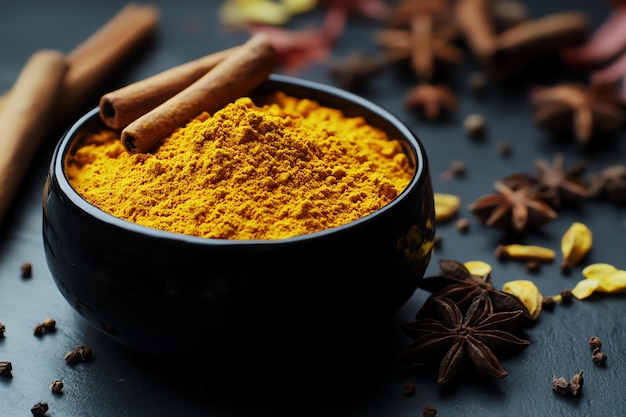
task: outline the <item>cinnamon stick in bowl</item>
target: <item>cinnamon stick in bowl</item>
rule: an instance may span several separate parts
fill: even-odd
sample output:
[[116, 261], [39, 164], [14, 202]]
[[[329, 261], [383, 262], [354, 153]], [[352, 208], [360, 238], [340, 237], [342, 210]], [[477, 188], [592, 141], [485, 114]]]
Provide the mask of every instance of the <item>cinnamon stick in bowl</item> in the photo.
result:
[[127, 151], [133, 153], [140, 153], [149, 152], [164, 138], [202, 112], [214, 112], [228, 103], [250, 91], [266, 79], [275, 68], [276, 60], [276, 53], [267, 35], [258, 33], [242, 45], [238, 49], [195, 82], [168, 100], [129, 124], [121, 133], [121, 142]]
[[119, 129], [126, 126], [136, 119], [153, 109], [184, 89], [197, 80], [235, 51], [236, 47], [213, 53], [162, 72], [103, 95], [99, 101], [100, 117], [107, 126], [113, 129]]

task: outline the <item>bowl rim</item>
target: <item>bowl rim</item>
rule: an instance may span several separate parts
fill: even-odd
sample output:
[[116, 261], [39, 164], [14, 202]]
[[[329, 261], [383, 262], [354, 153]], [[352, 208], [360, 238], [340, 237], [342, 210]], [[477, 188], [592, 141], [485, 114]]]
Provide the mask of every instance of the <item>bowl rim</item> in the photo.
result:
[[403, 200], [414, 188], [418, 187], [427, 173], [425, 151], [419, 139], [405, 123], [392, 113], [381, 106], [354, 93], [323, 83], [280, 74], [271, 74], [267, 80], [272, 83], [289, 85], [320, 92], [341, 100], [351, 102], [363, 108], [390, 123], [400, 134], [407, 143], [415, 159], [415, 169], [411, 180], [400, 194], [392, 201], [374, 212], [345, 224], [315, 232], [280, 239], [254, 240], [235, 239], [229, 240], [188, 235], [152, 228], [119, 218], [100, 209], [83, 198], [71, 185], [65, 171], [65, 160], [71, 144], [84, 125], [99, 114], [99, 107], [95, 107], [76, 120], [62, 136], [53, 152], [50, 170], [50, 177], [71, 204], [77, 209], [99, 221], [113, 227], [152, 238], [212, 246], [273, 246], [318, 239], [367, 223], [391, 210]]

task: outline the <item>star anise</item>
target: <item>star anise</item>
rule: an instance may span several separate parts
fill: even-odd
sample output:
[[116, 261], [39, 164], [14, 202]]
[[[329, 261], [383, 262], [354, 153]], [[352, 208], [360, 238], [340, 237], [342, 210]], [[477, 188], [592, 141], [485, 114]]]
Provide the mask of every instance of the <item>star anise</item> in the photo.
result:
[[402, 328], [406, 335], [414, 341], [400, 351], [400, 357], [408, 362], [425, 363], [440, 360], [439, 373], [437, 383], [441, 386], [446, 385], [462, 374], [467, 364], [471, 364], [475, 371], [482, 376], [506, 377], [507, 373], [500, 363], [496, 355], [511, 354], [523, 350], [531, 343], [510, 333], [514, 328], [521, 311], [493, 313], [491, 302], [486, 291], [482, 291], [473, 301], [464, 315], [454, 302], [442, 297], [431, 297], [425, 302], [434, 304], [433, 308], [437, 313], [435, 317], [419, 319], [411, 323], [405, 323]]
[[503, 179], [502, 182], [514, 189], [523, 186], [528, 186], [529, 193], [534, 197], [541, 199], [549, 203], [554, 208], [558, 208], [567, 203], [574, 203], [586, 198], [590, 195], [589, 187], [582, 177], [587, 165], [582, 161], [577, 163], [566, 170], [563, 155], [557, 154], [552, 165], [545, 159], [537, 159], [535, 162], [536, 176], [524, 173], [514, 174]]
[[626, 203], [626, 165], [617, 164], [606, 167], [601, 171], [592, 175], [590, 180], [591, 186], [591, 194], [596, 197], [605, 196], [610, 200], [617, 203]]
[[531, 101], [534, 108], [533, 119], [537, 125], [551, 132], [562, 133], [573, 131], [579, 143], [586, 144], [594, 134], [605, 134], [613, 132], [622, 126], [626, 120], [626, 113], [621, 105], [618, 87], [614, 84], [596, 84], [589, 86], [571, 83], [564, 83], [551, 87], [541, 87], [532, 91], [530, 95]]
[[455, 111], [457, 107], [457, 98], [451, 89], [444, 85], [435, 85], [426, 83], [422, 83], [410, 89], [404, 100], [404, 105], [408, 108], [413, 108], [421, 110], [428, 120], [435, 120], [439, 119], [444, 115]]
[[514, 189], [500, 181], [496, 181], [494, 185], [497, 193], [482, 196], [469, 205], [469, 209], [486, 226], [506, 229], [519, 233], [523, 233], [529, 229], [535, 229], [557, 218], [557, 213], [546, 203], [534, 197], [529, 191], [529, 186], [524, 186]]
[[[462, 310], [467, 309], [475, 297], [486, 291], [495, 312], [521, 311], [519, 318], [519, 324], [531, 324], [533, 320], [526, 306], [514, 295], [496, 289], [490, 281], [490, 273], [484, 276], [474, 275], [461, 262], [443, 259], [439, 261], [440, 271], [438, 276], [423, 278], [420, 283], [420, 288], [432, 293], [432, 296], [449, 299], [455, 303]], [[423, 307], [418, 314], [418, 318], [433, 314]]]
[[373, 56], [369, 56], [361, 52], [354, 52], [345, 58], [331, 65], [329, 69], [329, 74], [338, 84], [342, 88], [348, 90], [354, 90], [362, 86], [366, 79], [380, 71], [385, 64], [383, 60]]
[[409, 28], [393, 28], [381, 30], [377, 33], [376, 42], [385, 49], [389, 62], [410, 60], [414, 73], [420, 81], [430, 81], [438, 68], [455, 66], [463, 62], [463, 52], [453, 42], [458, 34], [454, 30], [450, 30], [450, 25], [442, 23], [438, 17], [425, 13], [416, 13], [411, 16]]

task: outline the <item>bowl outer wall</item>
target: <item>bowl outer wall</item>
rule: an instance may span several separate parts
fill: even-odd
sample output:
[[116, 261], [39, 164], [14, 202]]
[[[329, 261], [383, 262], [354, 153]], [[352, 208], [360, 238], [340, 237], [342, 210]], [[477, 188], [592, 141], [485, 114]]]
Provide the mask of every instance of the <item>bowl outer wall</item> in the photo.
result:
[[95, 108], [68, 130], [55, 149], [44, 190], [43, 221], [44, 251], [53, 279], [64, 297], [91, 324], [134, 349], [159, 355], [178, 354], [184, 344], [201, 343], [208, 348], [220, 349], [232, 344], [288, 333], [290, 338], [301, 332], [304, 338], [334, 328], [341, 329], [357, 320], [376, 320], [388, 317], [400, 308], [414, 293], [427, 267], [433, 249], [434, 231], [433, 194], [425, 152], [417, 137], [403, 124], [382, 108], [343, 90], [285, 76], [274, 75], [254, 92], [254, 97], [279, 88], [288, 94], [317, 100], [323, 105], [342, 109], [347, 116], [364, 116], [369, 123], [379, 127], [402, 142], [406, 152], [415, 158], [416, 173], [410, 184], [397, 199], [376, 213], [346, 225], [308, 235], [273, 241], [227, 241], [180, 235], [148, 228], [116, 218], [85, 202], [70, 186], [64, 172], [64, 160], [76, 138], [83, 132], [104, 127]]

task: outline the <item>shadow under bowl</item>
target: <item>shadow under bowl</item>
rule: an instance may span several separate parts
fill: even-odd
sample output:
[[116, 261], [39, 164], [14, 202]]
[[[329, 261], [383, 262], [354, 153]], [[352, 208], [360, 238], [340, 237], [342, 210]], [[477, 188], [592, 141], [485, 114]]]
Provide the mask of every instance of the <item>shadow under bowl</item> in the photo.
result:
[[[315, 100], [325, 106], [341, 109], [348, 117], [363, 116], [368, 123], [382, 129], [392, 138], [398, 139], [415, 168], [414, 176], [405, 190], [391, 203], [374, 213], [351, 223], [312, 234], [277, 240], [239, 241], [200, 238], [151, 229], [112, 216], [85, 201], [71, 186], [65, 172], [65, 159], [84, 135], [104, 128], [96, 109], [91, 110], [67, 131], [55, 148], [45, 185], [43, 211], [43, 234], [45, 255], [53, 278], [62, 295], [89, 323], [130, 348], [158, 357], [228, 350], [234, 346], [263, 345], [270, 350], [300, 341], [329, 340], [331, 335], [347, 335], [361, 323], [373, 323], [388, 320], [415, 292], [430, 260], [435, 232], [433, 194], [425, 152], [417, 137], [393, 115], [375, 104], [340, 89], [286, 76], [273, 75], [253, 92], [252, 98], [280, 90], [289, 95]], [[340, 338], [332, 338], [332, 343], [339, 343]]]

